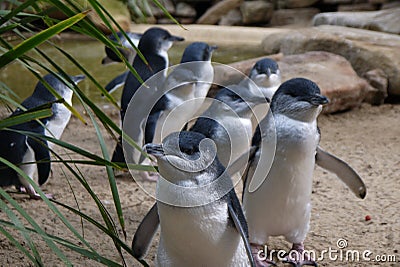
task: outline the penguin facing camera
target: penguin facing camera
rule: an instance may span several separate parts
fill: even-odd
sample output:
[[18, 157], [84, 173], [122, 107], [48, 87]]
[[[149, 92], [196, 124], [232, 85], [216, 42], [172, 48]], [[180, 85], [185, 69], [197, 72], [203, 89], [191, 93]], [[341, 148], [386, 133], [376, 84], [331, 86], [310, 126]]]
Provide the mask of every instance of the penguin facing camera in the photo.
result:
[[[218, 158], [212, 153], [213, 149], [202, 148], [202, 141], [207, 140], [204, 135], [194, 132], [180, 132], [171, 134], [165, 138], [162, 145], [150, 143], [145, 146], [146, 151], [157, 158], [160, 174], [169, 183], [173, 183], [171, 187], [158, 186], [157, 195], [167, 195], [181, 203], [196, 203], [203, 198], [208, 198], [209, 195], [218, 195], [220, 189], [212, 184], [218, 179], [222, 179], [231, 188], [228, 193], [209, 203], [195, 206], [179, 206], [168, 204], [158, 200], [140, 225], [134, 237], [132, 244], [135, 257], [142, 259], [146, 254], [157, 225], [160, 224], [160, 241], [155, 261], [156, 266], [255, 266], [247, 239], [247, 225], [238, 199], [235, 193], [229, 176], [223, 176], [224, 168], [219, 162]], [[192, 171], [205, 162], [210, 162], [203, 168]], [[207, 192], [201, 189], [202, 186], [208, 186]], [[178, 188], [182, 188], [182, 194], [178, 192]]]
[[[311, 197], [313, 170], [314, 170], [320, 135], [317, 125], [317, 118], [321, 111], [323, 105], [328, 104], [328, 99], [320, 93], [319, 87], [313, 82], [307, 79], [299, 78], [294, 78], [283, 83], [273, 96], [269, 113], [260, 123], [253, 137], [252, 144], [256, 149], [250, 160], [244, 176], [243, 209], [248, 223], [250, 240], [253, 252], [256, 256], [262, 246], [267, 243], [270, 236], [284, 236], [287, 241], [293, 244], [291, 251], [285, 261], [295, 266], [310, 265], [316, 266], [315, 261], [307, 255], [303, 258], [292, 258], [291, 255], [303, 255], [305, 238], [309, 230], [309, 226], [311, 210]], [[365, 189], [363, 182], [359, 179], [356, 187]], [[263, 166], [268, 162], [272, 163], [269, 170], [263, 170]], [[269, 264], [255, 256], [260, 265]], [[362, 199], [365, 195], [365, 191], [359, 195]], [[276, 145], [275, 151], [269, 148]]]

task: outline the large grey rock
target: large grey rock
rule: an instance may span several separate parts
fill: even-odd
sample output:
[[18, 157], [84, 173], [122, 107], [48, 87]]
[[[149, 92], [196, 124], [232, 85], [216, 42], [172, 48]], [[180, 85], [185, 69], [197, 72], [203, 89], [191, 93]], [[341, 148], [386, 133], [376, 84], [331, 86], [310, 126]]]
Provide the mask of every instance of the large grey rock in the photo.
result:
[[269, 22], [272, 16], [274, 9], [274, 8], [273, 4], [262, 0], [258, 0], [254, 1], [246, 1], [241, 4], [240, 8], [242, 15], [242, 20], [243, 24], [247, 25], [252, 24], [260, 24]]
[[196, 17], [197, 13], [195, 9], [189, 4], [184, 2], [179, 2], [178, 4], [177, 2], [176, 8], [175, 15], [179, 17]]
[[282, 53], [286, 55], [304, 53], [310, 51], [325, 51], [334, 53], [345, 57], [351, 64], [361, 78], [369, 71], [378, 68], [384, 71], [389, 80], [388, 95], [400, 95], [400, 36], [378, 32], [337, 26], [328, 26], [324, 26], [305, 28], [282, 32], [273, 33], [267, 36], [263, 41], [262, 45], [266, 54]]
[[314, 4], [320, 0], [285, 0], [285, 7], [288, 8], [296, 8], [309, 7], [313, 5]]
[[394, 8], [377, 11], [346, 12], [335, 12], [321, 13], [315, 16], [313, 22], [313, 26], [324, 25], [334, 25], [351, 27], [385, 32], [389, 33], [400, 34], [400, 8]]
[[[159, 18], [166, 17], [165, 13], [152, 1], [148, 1], [151, 10], [151, 14], [156, 17]], [[166, 9], [169, 13], [174, 15], [175, 11], [175, 7], [174, 3], [170, 0], [158, 0]]]
[[196, 23], [199, 24], [215, 24], [220, 20], [222, 16], [226, 14], [231, 10], [236, 8], [240, 6], [243, 1], [244, 0], [223, 0], [214, 5], [210, 8], [198, 19]]
[[368, 81], [371, 86], [367, 93], [366, 97], [365, 102], [367, 102], [374, 105], [378, 105], [383, 104], [388, 95], [387, 92], [388, 84], [388, 80], [386, 75], [383, 70], [379, 69], [374, 69], [365, 73], [364, 78]]
[[226, 15], [222, 16], [218, 24], [221, 25], [231, 26], [242, 25], [242, 15], [239, 8], [237, 8], [229, 11]]
[[377, 10], [377, 6], [373, 4], [369, 3], [360, 3], [356, 4], [346, 5], [345, 4], [337, 6], [339, 7], [337, 8], [339, 12], [358, 11], [373, 11]]
[[297, 8], [295, 9], [280, 9], [274, 11], [270, 22], [270, 26], [274, 27], [275, 26], [279, 26], [290, 25], [294, 26], [299, 27], [311, 26], [312, 24], [313, 17], [321, 11], [316, 8]]

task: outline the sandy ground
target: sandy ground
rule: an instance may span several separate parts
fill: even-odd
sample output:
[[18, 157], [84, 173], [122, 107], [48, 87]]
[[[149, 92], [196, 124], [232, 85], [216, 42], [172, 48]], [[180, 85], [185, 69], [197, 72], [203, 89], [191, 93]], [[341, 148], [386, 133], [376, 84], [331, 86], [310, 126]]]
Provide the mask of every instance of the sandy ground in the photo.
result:
[[[400, 266], [400, 181], [400, 128], [399, 123], [400, 105], [387, 104], [377, 107], [363, 105], [359, 108], [348, 112], [332, 115], [320, 115], [319, 122], [322, 134], [321, 146], [328, 151], [342, 158], [355, 168], [363, 178], [368, 188], [367, 197], [363, 200], [358, 199], [333, 175], [316, 166], [312, 198], [313, 207], [310, 231], [306, 240], [306, 249], [315, 250], [320, 266], [368, 266], [372, 265], [391, 266]], [[93, 201], [80, 183], [60, 164], [53, 164], [53, 173], [48, 183], [43, 186], [44, 191], [55, 195], [56, 200], [75, 207], [79, 206], [82, 211], [102, 223], [102, 219]], [[127, 235], [126, 243], [130, 246], [133, 235], [139, 223], [155, 200], [142, 190], [131, 177], [124, 177], [117, 180], [125, 219]], [[79, 243], [59, 219], [47, 207], [43, 202], [30, 200], [24, 195], [11, 194], [17, 201], [36, 221], [49, 234], [60, 236]], [[80, 218], [60, 207], [61, 211], [72, 224], [101, 255], [121, 262], [111, 239], [98, 231], [88, 222], [81, 223]], [[62, 139], [101, 156], [101, 152], [93, 125], [84, 126], [77, 118], [72, 118]], [[112, 217], [116, 219], [110, 188], [105, 169], [101, 167], [80, 165], [79, 168], [84, 177], [108, 209]], [[29, 261], [4, 235], [0, 234], [0, 266], [27, 266], [32, 265]], [[58, 266], [63, 265], [39, 237], [33, 236], [45, 266]], [[62, 249], [75, 266], [99, 266], [100, 264], [77, 255], [66, 249]], [[289, 244], [280, 238], [273, 238], [268, 245], [270, 249], [281, 250], [289, 250]], [[151, 264], [158, 241], [157, 235], [146, 259]], [[112, 151], [115, 141], [103, 130], [108, 147]], [[140, 266], [135, 260], [126, 254], [125, 260], [129, 266]], [[343, 238], [348, 246], [339, 250], [337, 242]], [[350, 254], [355, 251], [360, 254], [360, 261], [352, 260]], [[118, 122], [117, 111], [112, 111], [111, 117]], [[20, 234], [10, 229], [18, 240], [23, 240]], [[386, 261], [393, 260], [392, 256], [396, 257], [396, 262], [378, 262], [379, 258]], [[57, 152], [66, 157], [67, 152], [57, 148]], [[4, 212], [0, 212], [0, 219], [8, 218]], [[362, 258], [363, 254], [370, 257], [371, 261]], [[74, 159], [78, 158], [75, 154], [68, 153]], [[23, 247], [29, 248], [24, 240]], [[372, 220], [366, 221], [367, 214]], [[147, 188], [155, 185], [146, 185]]]

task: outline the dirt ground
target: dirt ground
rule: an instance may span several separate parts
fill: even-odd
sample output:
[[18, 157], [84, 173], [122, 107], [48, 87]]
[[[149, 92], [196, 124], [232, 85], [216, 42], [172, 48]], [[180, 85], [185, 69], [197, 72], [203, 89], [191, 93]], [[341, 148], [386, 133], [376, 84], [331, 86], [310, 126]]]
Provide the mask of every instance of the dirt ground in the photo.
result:
[[[336, 176], [316, 166], [312, 198], [313, 209], [311, 220], [311, 227], [306, 240], [306, 249], [315, 251], [320, 266], [400, 266], [400, 142], [400, 105], [387, 104], [377, 107], [364, 104], [359, 108], [348, 112], [331, 115], [320, 115], [319, 122], [322, 134], [321, 146], [326, 150], [342, 158], [355, 168], [364, 180], [368, 189], [366, 199], [362, 200], [355, 197]], [[52, 176], [42, 189], [47, 193], [53, 193], [58, 201], [76, 207], [78, 203], [81, 210], [102, 223], [102, 219], [93, 201], [80, 183], [60, 164], [53, 164]], [[141, 189], [131, 177], [120, 178], [117, 182], [125, 219], [127, 235], [126, 243], [130, 246], [132, 238], [139, 223], [155, 200]], [[74, 242], [78, 242], [58, 218], [47, 207], [43, 202], [30, 200], [24, 195], [11, 194], [18, 202], [36, 221], [47, 233], [67, 238]], [[111, 240], [86, 221], [82, 224], [78, 216], [59, 207], [63, 214], [85, 237], [90, 244], [105, 257], [121, 262]], [[63, 135], [62, 139], [99, 155], [101, 154], [94, 128], [90, 123], [87, 127], [73, 117]], [[105, 169], [101, 167], [80, 165], [79, 169], [115, 219], [116, 217], [110, 188]], [[32, 265], [29, 261], [4, 235], [0, 234], [0, 266], [27, 266]], [[59, 266], [63, 265], [39, 237], [34, 238], [45, 266]], [[100, 264], [82, 257], [66, 249], [62, 249], [75, 266], [99, 266]], [[290, 245], [281, 238], [272, 238], [267, 246], [271, 249], [288, 251]], [[158, 236], [156, 236], [153, 246], [146, 259], [151, 265], [158, 243]], [[110, 153], [114, 146], [114, 140], [103, 130]], [[125, 258], [128, 266], [140, 266], [135, 260], [126, 254]], [[114, 121], [118, 122], [117, 112], [113, 110], [109, 112]], [[66, 157], [68, 153], [57, 147], [57, 152]], [[360, 260], [350, 255], [355, 251], [360, 254]], [[7, 219], [5, 212], [0, 212], [0, 219]], [[16, 235], [18, 240], [23, 240], [20, 234], [10, 230]], [[145, 188], [153, 188], [155, 184], [147, 184]], [[345, 241], [348, 246], [339, 248]], [[72, 158], [77, 159], [76, 155], [69, 153]], [[372, 260], [363, 259], [363, 255], [368, 257]], [[366, 215], [371, 218], [367, 222]], [[395, 258], [396, 262], [388, 262]], [[9, 187], [8, 191], [15, 190]], [[28, 247], [24, 241], [24, 247]]]

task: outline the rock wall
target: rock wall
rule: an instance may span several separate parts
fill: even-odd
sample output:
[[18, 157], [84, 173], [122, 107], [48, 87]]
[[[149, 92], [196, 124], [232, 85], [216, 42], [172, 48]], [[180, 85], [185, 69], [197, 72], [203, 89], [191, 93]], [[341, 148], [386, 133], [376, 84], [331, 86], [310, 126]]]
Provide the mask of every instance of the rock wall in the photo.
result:
[[[175, 18], [182, 23], [187, 24], [191, 23], [204, 24], [235, 25], [248, 25], [269, 26], [273, 27], [290, 25], [293, 27], [299, 27], [326, 24], [355, 27], [400, 34], [400, 1], [392, 0], [162, 0], [160, 1]], [[164, 13], [150, 3], [151, 8], [148, 14], [148, 20], [154, 23], [171, 23]]]

